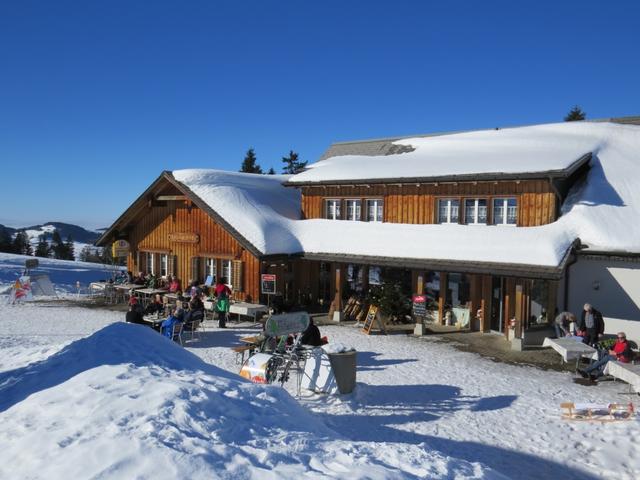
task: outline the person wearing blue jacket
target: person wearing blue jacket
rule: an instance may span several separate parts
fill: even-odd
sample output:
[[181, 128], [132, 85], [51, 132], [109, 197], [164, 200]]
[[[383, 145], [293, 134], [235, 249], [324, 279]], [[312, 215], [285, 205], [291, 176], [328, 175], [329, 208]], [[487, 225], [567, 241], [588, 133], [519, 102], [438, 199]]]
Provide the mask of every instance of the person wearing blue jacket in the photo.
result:
[[161, 334], [166, 337], [170, 339], [172, 338], [173, 330], [173, 326], [177, 323], [183, 322], [182, 308], [176, 308], [170, 315], [167, 319], [162, 322], [161, 327]]

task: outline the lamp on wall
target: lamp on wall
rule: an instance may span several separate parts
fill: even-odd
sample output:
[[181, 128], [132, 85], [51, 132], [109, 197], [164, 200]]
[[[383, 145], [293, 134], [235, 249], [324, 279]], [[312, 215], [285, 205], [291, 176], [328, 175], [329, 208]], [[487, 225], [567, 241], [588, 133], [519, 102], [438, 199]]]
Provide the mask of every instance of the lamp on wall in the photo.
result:
[[600, 286], [600, 282], [598, 280], [594, 280], [596, 281], [593, 281], [592, 286], [594, 290], [599, 290]]

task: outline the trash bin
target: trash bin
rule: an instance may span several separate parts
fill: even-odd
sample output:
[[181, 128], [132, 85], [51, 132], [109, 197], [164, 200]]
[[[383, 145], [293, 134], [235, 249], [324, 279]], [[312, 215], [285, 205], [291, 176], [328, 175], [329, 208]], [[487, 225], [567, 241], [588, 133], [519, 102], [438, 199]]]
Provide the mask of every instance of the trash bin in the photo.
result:
[[346, 394], [350, 393], [354, 390], [356, 383], [356, 351], [347, 351], [349, 352], [337, 353], [329, 353], [328, 355], [335, 378], [338, 390], [341, 394]]

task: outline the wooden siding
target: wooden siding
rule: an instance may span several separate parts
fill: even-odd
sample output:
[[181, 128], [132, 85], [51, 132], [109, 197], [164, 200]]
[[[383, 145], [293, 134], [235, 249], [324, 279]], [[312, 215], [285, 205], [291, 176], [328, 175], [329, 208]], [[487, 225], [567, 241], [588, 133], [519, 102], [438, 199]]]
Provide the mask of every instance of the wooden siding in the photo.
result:
[[[260, 266], [259, 260], [241, 246], [235, 238], [214, 221], [203, 211], [193, 206], [188, 208], [188, 202], [178, 201], [169, 201], [165, 202], [154, 202], [133, 220], [128, 236], [132, 249], [128, 263], [130, 270], [135, 271], [144, 270], [144, 266], [136, 265], [138, 251], [164, 251], [176, 256], [176, 274], [184, 286], [193, 275], [192, 257], [210, 257], [242, 260], [242, 291], [234, 292], [234, 297], [239, 300], [254, 300], [258, 298]], [[169, 242], [169, 233], [194, 233], [200, 236], [198, 243]]]
[[436, 206], [438, 198], [447, 197], [464, 199], [476, 197], [485, 198], [490, 202], [495, 197], [516, 197], [518, 201], [518, 226], [537, 226], [553, 222], [556, 218], [556, 198], [547, 180], [529, 180], [518, 182], [514, 181], [502, 182], [477, 182], [413, 185], [403, 185], [395, 184], [364, 186], [336, 186], [302, 187], [302, 206], [303, 218], [324, 218], [324, 200], [331, 198], [341, 199], [354, 198], [362, 199], [362, 217], [366, 217], [366, 206], [363, 200], [379, 198], [384, 199], [384, 221], [392, 223], [427, 224], [436, 222]]

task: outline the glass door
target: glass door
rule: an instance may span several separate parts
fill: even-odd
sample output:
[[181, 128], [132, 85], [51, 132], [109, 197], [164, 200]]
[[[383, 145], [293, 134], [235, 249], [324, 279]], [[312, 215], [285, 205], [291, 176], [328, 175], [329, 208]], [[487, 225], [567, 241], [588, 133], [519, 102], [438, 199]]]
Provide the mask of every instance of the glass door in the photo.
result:
[[492, 289], [490, 323], [491, 330], [502, 333], [504, 324], [504, 280], [502, 277], [492, 277]]

